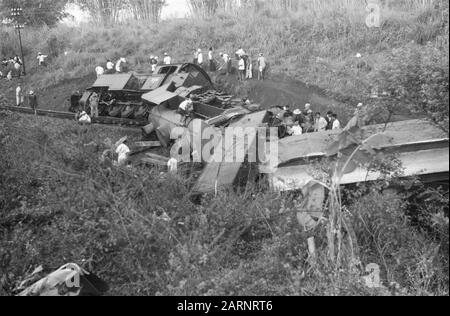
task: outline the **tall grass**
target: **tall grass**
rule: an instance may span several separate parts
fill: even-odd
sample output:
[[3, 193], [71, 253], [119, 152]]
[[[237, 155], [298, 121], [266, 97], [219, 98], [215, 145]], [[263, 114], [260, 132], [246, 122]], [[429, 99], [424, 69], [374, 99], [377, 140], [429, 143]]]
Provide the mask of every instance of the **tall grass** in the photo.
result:
[[[389, 194], [376, 187], [353, 191], [355, 198], [345, 203], [361, 249], [362, 271], [344, 268], [336, 273], [328, 257], [326, 230], [322, 225], [313, 232], [317, 245], [316, 260], [312, 261], [308, 254], [307, 240], [311, 235], [298, 224], [296, 216], [302, 202], [301, 196], [289, 196], [268, 190], [262, 185], [241, 192], [227, 191], [203, 199], [201, 205], [194, 204], [189, 200], [190, 182], [178, 176], [161, 175], [158, 171], [146, 168], [120, 169], [98, 161], [106, 137], [119, 138], [124, 135], [115, 129], [107, 130], [98, 126], [85, 127], [69, 122], [11, 114], [0, 112], [0, 276], [0, 295], [10, 295], [13, 288], [28, 272], [41, 265], [50, 270], [69, 262], [80, 263], [107, 281], [114, 295], [345, 295], [448, 295], [448, 224], [441, 212], [448, 200], [430, 206], [428, 197], [423, 205], [431, 218], [424, 217], [422, 227], [438, 225], [443, 239], [413, 226], [406, 214], [406, 199], [400, 194]], [[364, 267], [372, 262], [381, 266], [383, 289], [368, 289], [363, 281]], [[388, 289], [391, 282], [399, 283], [400, 288]]]

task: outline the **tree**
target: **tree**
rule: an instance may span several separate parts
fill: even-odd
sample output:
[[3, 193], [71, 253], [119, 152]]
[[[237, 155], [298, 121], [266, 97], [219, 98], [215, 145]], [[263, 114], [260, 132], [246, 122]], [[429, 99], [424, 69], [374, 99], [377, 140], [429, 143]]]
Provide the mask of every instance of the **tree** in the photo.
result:
[[22, 16], [18, 19], [16, 21], [22, 24], [33, 26], [43, 26], [41, 25], [53, 26], [63, 18], [66, 16], [65, 9], [68, 0], [2, 0], [0, 3], [0, 18], [11, 18], [11, 8], [22, 8], [23, 10]]
[[449, 130], [449, 57], [448, 47], [444, 49], [436, 47], [430, 43], [425, 46], [421, 46], [414, 44], [398, 49], [394, 49], [381, 65], [377, 65], [376, 69], [372, 76], [372, 83], [382, 95], [376, 104], [379, 114], [383, 111], [387, 113], [386, 121], [388, 121], [390, 116], [394, 112], [396, 107], [403, 106], [407, 108], [414, 114], [425, 117], [442, 129], [448, 134]]
[[98, 24], [108, 25], [113, 24], [119, 21], [121, 13], [126, 6], [127, 2], [126, 0], [78, 0], [76, 3], [81, 6], [81, 8], [88, 11], [95, 22]]
[[127, 0], [127, 7], [128, 9], [136, 20], [146, 20], [156, 22], [160, 20], [162, 10], [167, 1], [164, 0]]

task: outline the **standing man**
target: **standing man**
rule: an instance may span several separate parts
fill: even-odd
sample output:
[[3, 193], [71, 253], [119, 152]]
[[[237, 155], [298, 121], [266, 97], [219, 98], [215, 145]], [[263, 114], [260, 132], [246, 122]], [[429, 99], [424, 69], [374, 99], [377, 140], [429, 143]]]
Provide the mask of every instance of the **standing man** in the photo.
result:
[[121, 73], [123, 70], [123, 64], [127, 63], [125, 58], [120, 58], [116, 64], [116, 72]]
[[253, 79], [253, 61], [251, 57], [252, 56], [247, 56], [247, 61], [246, 78], [249, 79]]
[[16, 106], [18, 107], [22, 106], [23, 102], [24, 102], [24, 98], [23, 96], [21, 84], [19, 82], [19, 84], [16, 89]]
[[220, 55], [223, 60], [224, 64], [221, 68], [221, 69], [225, 67], [227, 76], [229, 76], [231, 73], [232, 64], [231, 59], [228, 54], [224, 53], [221, 53]]
[[150, 60], [152, 72], [155, 72], [157, 67], [158, 62], [157, 58], [153, 55], [151, 55]]
[[37, 57], [39, 66], [42, 67], [47, 67], [47, 65], [46, 60], [48, 56], [46, 55], [44, 55], [40, 52], [39, 52]]
[[258, 80], [260, 80], [260, 81], [265, 79], [265, 70], [267, 65], [266, 62], [264, 55], [262, 53], [259, 55], [258, 62]]
[[110, 74], [114, 73], [114, 69], [115, 65], [114, 64], [111, 60], [107, 60], [106, 69], [107, 67], [107, 73]]
[[99, 112], [98, 108], [99, 104], [99, 96], [95, 91], [91, 96], [89, 102], [91, 103], [89, 103], [91, 111], [90, 114], [91, 118], [96, 118], [99, 116]]
[[37, 115], [38, 101], [36, 94], [31, 90], [29, 93], [28, 100], [29, 98], [29, 104], [30, 108], [34, 110], [35, 114], [36, 115]]
[[245, 80], [246, 68], [246, 64], [244, 59], [242, 55], [239, 60], [238, 66], [239, 74], [239, 79], [240, 81], [244, 81]]
[[172, 63], [172, 58], [167, 54], [169, 53], [164, 53], [164, 57], [165, 56], [163, 61], [165, 65], [171, 65]]
[[215, 72], [216, 70], [216, 68], [214, 60], [214, 54], [212, 46], [209, 50], [208, 55], [209, 66], [209, 70], [212, 72]]
[[199, 47], [198, 52], [197, 62], [200, 67], [203, 67], [203, 64], [204, 60], [202, 51]]

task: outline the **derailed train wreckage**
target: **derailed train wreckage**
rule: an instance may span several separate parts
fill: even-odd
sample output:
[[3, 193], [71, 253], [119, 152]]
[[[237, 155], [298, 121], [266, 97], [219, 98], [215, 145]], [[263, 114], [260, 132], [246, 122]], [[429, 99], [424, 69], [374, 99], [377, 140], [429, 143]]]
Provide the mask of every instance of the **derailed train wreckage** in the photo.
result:
[[[93, 85], [84, 92], [82, 96], [72, 98], [71, 111], [73, 112], [80, 108], [89, 111], [89, 105], [94, 95], [99, 96], [99, 116], [107, 116], [134, 119], [146, 119], [154, 107], [163, 104], [172, 107], [186, 98], [195, 95], [201, 95], [214, 89], [212, 81], [208, 74], [200, 67], [193, 64], [186, 63], [182, 64], [166, 65], [157, 67], [154, 73], [150, 75], [129, 73], [123, 73], [104, 75], [98, 78]], [[215, 102], [215, 112], [205, 114], [209, 115], [213, 115], [217, 113], [217, 109], [225, 107], [230, 104], [217, 104], [217, 98], [203, 101], [210, 104]], [[229, 98], [223, 101], [230, 101]]]
[[[215, 90], [211, 78], [200, 66], [189, 63], [159, 66], [152, 75], [145, 75], [128, 73], [104, 75], [98, 78], [93, 85], [84, 92], [82, 96], [72, 96], [71, 100], [75, 100], [71, 105], [70, 111], [75, 112], [80, 109], [90, 113], [90, 103], [94, 98], [98, 98], [99, 116], [132, 119], [144, 123], [143, 133], [147, 136], [156, 134], [160, 142], [164, 147], [168, 147], [174, 143], [171, 136], [172, 131], [181, 127], [191, 136], [194, 132], [193, 126], [197, 123], [205, 128], [222, 128], [228, 126], [233, 122], [259, 110], [259, 106], [255, 104], [249, 104], [240, 99]], [[179, 105], [188, 98], [193, 100], [193, 111], [189, 118], [179, 113]], [[262, 120], [268, 122], [269, 117], [265, 111]]]
[[[275, 115], [272, 111], [260, 111], [257, 105], [245, 104], [241, 99], [216, 91], [209, 75], [197, 65], [187, 63], [175, 65], [166, 65], [158, 67], [153, 75], [149, 76], [130, 74], [105, 75], [99, 78], [90, 89], [86, 91], [77, 104], [81, 108], [88, 109], [90, 99], [94, 93], [100, 96], [99, 111], [100, 115], [142, 120], [146, 126], [142, 129], [146, 135], [156, 134], [159, 141], [163, 146], [177, 148], [181, 142], [189, 141], [196, 137], [195, 133], [202, 133], [206, 128], [214, 129], [217, 139], [224, 136], [223, 127], [256, 128], [277, 126]], [[279, 154], [274, 172], [267, 172], [267, 165], [259, 162], [259, 156], [256, 162], [229, 162], [225, 159], [212, 161], [203, 160], [204, 170], [192, 192], [200, 194], [213, 192], [220, 188], [244, 183], [250, 179], [250, 173], [256, 176], [260, 173], [266, 175], [273, 188], [280, 191], [294, 191], [303, 189], [311, 179], [306, 171], [308, 163], [301, 162], [312, 157], [320, 158], [324, 149], [339, 135], [334, 132], [309, 134], [278, 140]], [[393, 130], [394, 143], [388, 143], [385, 147], [392, 151], [401, 153], [402, 162], [406, 167], [408, 176], [417, 174], [430, 176], [443, 175], [448, 180], [448, 138], [429, 123], [422, 121], [417, 122], [407, 121], [389, 125]], [[426, 154], [418, 144], [415, 148], [415, 143], [423, 144], [440, 152], [431, 154], [444, 164], [439, 169], [428, 167], [428, 156], [413, 164], [409, 162], [407, 154], [403, 154], [403, 147], [412, 148], [412, 155]], [[188, 97], [195, 101], [192, 117], [188, 119], [178, 111], [179, 104]], [[237, 140], [222, 151], [224, 157], [230, 152], [235, 152], [237, 147], [250, 148], [255, 139]], [[368, 181], [363, 169], [359, 174], [345, 183], [349, 184]], [[414, 128], [418, 123], [423, 125], [422, 131], [431, 131], [412, 139], [410, 135], [414, 135]], [[175, 141], [172, 132], [181, 128], [184, 135]], [[368, 131], [390, 130], [382, 127], [368, 127]], [[286, 168], [286, 155], [289, 155], [289, 164]], [[423, 166], [420, 170], [416, 170], [415, 165]], [[196, 130], [195, 126], [200, 126], [200, 131]], [[195, 152], [191, 145], [191, 155]], [[377, 133], [371, 131], [369, 135]]]

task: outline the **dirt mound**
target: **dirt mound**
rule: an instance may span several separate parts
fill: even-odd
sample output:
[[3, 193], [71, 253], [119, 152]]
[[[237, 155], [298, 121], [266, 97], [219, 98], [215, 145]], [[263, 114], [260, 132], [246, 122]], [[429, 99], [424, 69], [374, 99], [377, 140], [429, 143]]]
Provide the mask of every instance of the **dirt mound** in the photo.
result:
[[267, 109], [278, 105], [281, 106], [289, 105], [293, 109], [303, 109], [306, 103], [312, 104], [313, 110], [324, 114], [329, 111], [333, 111], [340, 116], [342, 121], [345, 121], [351, 117], [353, 111], [351, 106], [342, 103], [332, 99], [327, 96], [324, 91], [317, 87], [309, 86], [302, 82], [281, 76], [273, 77], [269, 78], [264, 81], [250, 80], [243, 82], [239, 82], [235, 76], [218, 75], [215, 79], [217, 88], [242, 97], [247, 97]]

